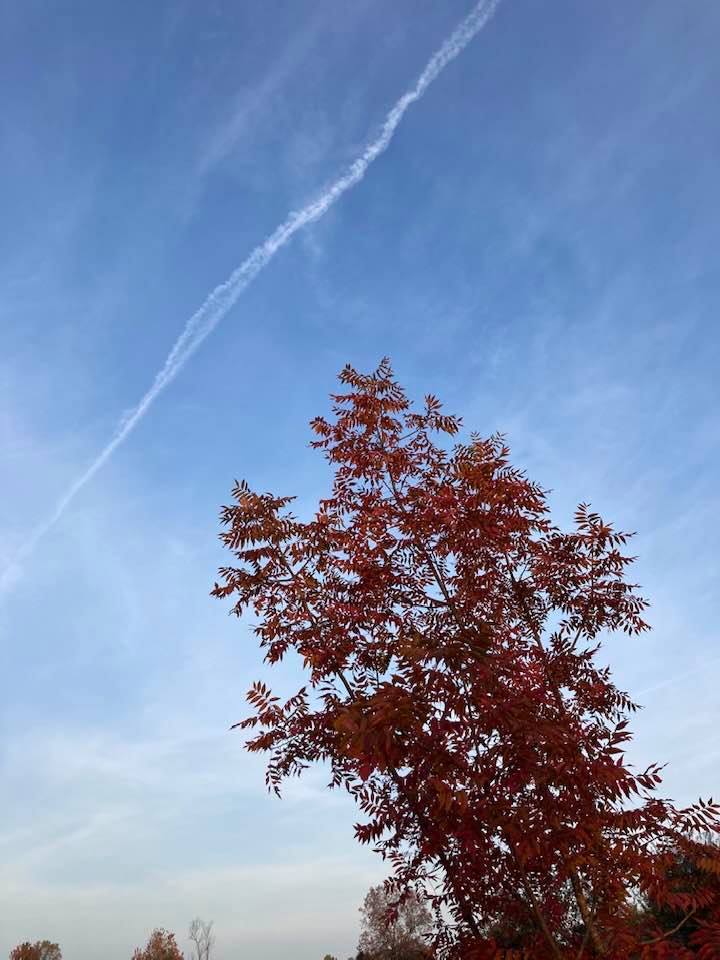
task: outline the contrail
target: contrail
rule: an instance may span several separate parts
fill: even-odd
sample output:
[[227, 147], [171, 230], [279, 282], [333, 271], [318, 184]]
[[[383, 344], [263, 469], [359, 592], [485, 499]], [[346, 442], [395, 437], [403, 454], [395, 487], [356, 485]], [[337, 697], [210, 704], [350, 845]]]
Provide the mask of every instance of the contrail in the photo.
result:
[[120, 420], [110, 440], [86, 469], [71, 485], [58, 502], [53, 512], [31, 535], [19, 550], [0, 578], [0, 591], [4, 590], [18, 576], [22, 562], [30, 556], [37, 545], [62, 516], [69, 505], [133, 431], [159, 396], [181, 371], [197, 349], [228, 313], [243, 292], [300, 229], [320, 219], [340, 198], [343, 194], [362, 181], [369, 167], [388, 147], [408, 108], [421, 97], [442, 72], [465, 48], [493, 16], [500, 0], [479, 0], [472, 10], [429, 60], [414, 87], [401, 96], [388, 113], [378, 136], [367, 145], [361, 154], [340, 177], [331, 183], [319, 197], [298, 211], [293, 211], [247, 258], [226, 280], [215, 288], [188, 321], [147, 391], [134, 408]]
[[646, 688], [633, 695], [639, 698], [676, 684], [698, 674], [702, 671], [706, 671], [708, 667], [720, 661], [720, 656], [716, 656], [706, 660], [701, 664], [682, 673], [671, 674], [669, 677]]

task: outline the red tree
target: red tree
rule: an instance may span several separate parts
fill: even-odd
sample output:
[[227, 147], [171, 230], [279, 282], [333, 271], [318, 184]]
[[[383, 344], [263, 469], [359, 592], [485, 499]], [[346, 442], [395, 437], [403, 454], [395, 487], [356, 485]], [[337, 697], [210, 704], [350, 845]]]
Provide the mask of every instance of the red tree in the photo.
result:
[[33, 942], [25, 942], [12, 949], [9, 955], [9, 960], [62, 960], [62, 953], [58, 944], [47, 940]]
[[[235, 553], [236, 565], [221, 570], [213, 595], [234, 598], [238, 616], [250, 607], [260, 622], [255, 629], [269, 665], [295, 650], [308, 672], [309, 683], [283, 704], [260, 682], [247, 694], [255, 713], [237, 726], [256, 730], [248, 749], [268, 752], [267, 785], [273, 790], [317, 760], [330, 763], [333, 787], [345, 786], [367, 817], [355, 833], [392, 861], [394, 889], [423, 891], [437, 910], [439, 955], [479, 958], [494, 946], [490, 932], [500, 924], [522, 931], [535, 956], [662, 957], [666, 942], [634, 924], [633, 896], [663, 886], [660, 859], [692, 828], [718, 829], [719, 807], [710, 803], [679, 810], [654, 794], [660, 779], [658, 766], [634, 773], [624, 759], [629, 714], [637, 707], [594, 660], [604, 631], [642, 632], [644, 602], [625, 578], [627, 537], [581, 504], [573, 531], [563, 532], [550, 522], [544, 491], [511, 466], [502, 437], [475, 437], [450, 449], [432, 436], [455, 437], [461, 424], [432, 396], [415, 412], [385, 360], [373, 375], [361, 375], [348, 366], [339, 377], [346, 391], [334, 397], [334, 418], [313, 420], [314, 446], [323, 451], [334, 472], [333, 492], [307, 521], [288, 512], [292, 497], [255, 493], [243, 482], [233, 488], [234, 503], [222, 510], [223, 541]], [[696, 906], [692, 895], [683, 902], [686, 912]]]
[[720, 957], [720, 859], [717, 838], [712, 836], [702, 838], [684, 837], [675, 848], [669, 847], [658, 856], [657, 867], [659, 876], [655, 883], [648, 886], [638, 921], [642, 931], [643, 939], [658, 942], [671, 958], [700, 957], [708, 959]]
[[156, 929], [151, 935], [145, 947], [135, 949], [131, 960], [183, 960], [183, 956], [178, 947], [174, 935], [162, 929]]

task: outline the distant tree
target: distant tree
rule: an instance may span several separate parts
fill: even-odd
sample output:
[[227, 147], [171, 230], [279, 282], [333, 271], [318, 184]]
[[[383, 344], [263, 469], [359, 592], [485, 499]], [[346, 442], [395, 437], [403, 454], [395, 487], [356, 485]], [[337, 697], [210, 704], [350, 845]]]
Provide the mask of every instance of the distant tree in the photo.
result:
[[58, 944], [46, 940], [33, 942], [25, 942], [12, 949], [9, 955], [9, 960], [62, 960], [62, 953]]
[[212, 933], [213, 921], [207, 922], [197, 917], [191, 923], [189, 929], [188, 938], [194, 945], [194, 952], [195, 960], [210, 960], [211, 952], [215, 942], [215, 939]]
[[410, 893], [401, 899], [381, 884], [370, 888], [361, 907], [361, 933], [358, 945], [358, 955], [368, 960], [422, 960], [431, 956], [427, 943], [427, 937], [432, 931], [432, 916], [427, 906], [419, 901], [416, 895]]
[[168, 932], [163, 929], [156, 929], [151, 935], [145, 947], [136, 949], [132, 956], [132, 960], [184, 960], [183, 956], [177, 945], [174, 934]]

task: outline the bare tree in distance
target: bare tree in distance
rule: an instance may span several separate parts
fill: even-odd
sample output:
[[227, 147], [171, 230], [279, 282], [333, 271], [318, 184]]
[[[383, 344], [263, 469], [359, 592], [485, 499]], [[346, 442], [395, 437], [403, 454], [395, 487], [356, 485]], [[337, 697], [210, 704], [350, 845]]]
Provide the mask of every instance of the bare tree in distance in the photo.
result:
[[215, 938], [212, 933], [213, 921], [207, 922], [196, 916], [191, 923], [189, 929], [188, 938], [194, 945], [194, 954], [195, 960], [210, 960], [211, 952], [215, 942]]
[[358, 946], [358, 956], [370, 960], [427, 960], [431, 955], [426, 939], [432, 931], [432, 916], [427, 906], [419, 900], [410, 890], [404, 898], [391, 894], [385, 886], [379, 885], [370, 888], [360, 909], [361, 917], [361, 934]]

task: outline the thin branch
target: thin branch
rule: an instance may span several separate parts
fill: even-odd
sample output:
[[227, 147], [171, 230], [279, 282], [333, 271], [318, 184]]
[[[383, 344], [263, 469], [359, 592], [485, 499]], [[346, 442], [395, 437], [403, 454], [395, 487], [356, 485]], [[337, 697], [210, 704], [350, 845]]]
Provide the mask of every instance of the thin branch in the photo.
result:
[[663, 941], [681, 929], [692, 917], [698, 911], [698, 905], [696, 905], [682, 920], [671, 929], [659, 936], [649, 940], [641, 941], [641, 945], [651, 945]]

